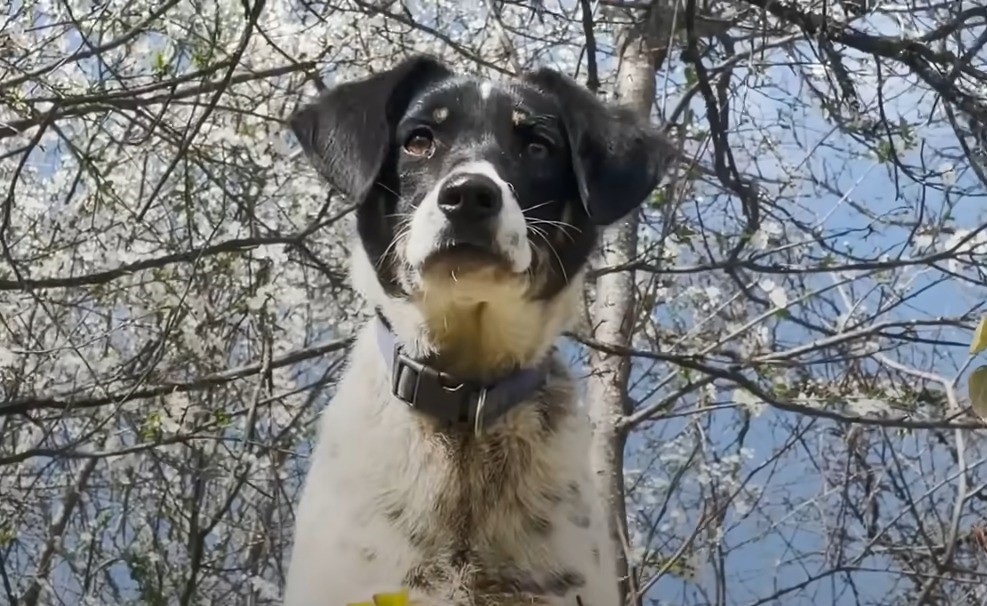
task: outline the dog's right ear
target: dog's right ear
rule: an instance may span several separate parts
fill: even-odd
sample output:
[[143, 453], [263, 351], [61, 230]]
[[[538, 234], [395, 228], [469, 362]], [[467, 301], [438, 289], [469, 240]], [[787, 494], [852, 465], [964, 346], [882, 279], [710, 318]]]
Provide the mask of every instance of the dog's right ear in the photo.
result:
[[298, 108], [288, 119], [291, 128], [307, 156], [321, 175], [333, 186], [348, 196], [354, 202], [362, 202], [377, 179], [386, 159], [396, 123], [400, 120], [413, 98], [427, 87], [452, 75], [450, 70], [429, 55], [413, 55], [391, 69], [360, 80], [338, 85], [323, 92], [316, 101]]
[[558, 100], [562, 120], [571, 149], [572, 165], [583, 204], [590, 219], [597, 225], [606, 226], [619, 221], [644, 202], [676, 159], [675, 145], [645, 119], [641, 119], [626, 108], [602, 103], [597, 97], [570, 78], [550, 68], [542, 68], [524, 75], [526, 79]]

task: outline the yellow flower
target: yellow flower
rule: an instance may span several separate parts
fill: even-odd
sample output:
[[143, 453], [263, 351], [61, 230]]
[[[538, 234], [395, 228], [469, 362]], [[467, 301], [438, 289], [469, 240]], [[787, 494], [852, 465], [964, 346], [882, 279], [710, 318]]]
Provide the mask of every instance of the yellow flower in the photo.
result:
[[408, 590], [406, 589], [396, 593], [377, 594], [373, 596], [373, 601], [375, 606], [408, 606], [409, 600]]
[[372, 602], [349, 603], [347, 606], [412, 606], [409, 600], [408, 590], [404, 589], [395, 593], [381, 593], [373, 595]]

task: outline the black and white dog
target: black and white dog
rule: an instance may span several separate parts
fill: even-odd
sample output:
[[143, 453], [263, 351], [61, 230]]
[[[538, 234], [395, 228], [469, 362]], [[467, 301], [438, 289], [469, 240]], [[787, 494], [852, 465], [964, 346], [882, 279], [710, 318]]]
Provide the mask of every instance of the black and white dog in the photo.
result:
[[570, 79], [547, 68], [499, 83], [458, 75], [433, 58], [415, 55], [383, 73], [334, 87], [290, 116], [290, 125], [323, 179], [357, 203], [357, 238], [352, 251], [352, 278], [378, 314], [361, 332], [335, 397], [322, 416], [319, 436], [299, 506], [285, 599], [287, 606], [341, 605], [406, 586], [421, 604], [528, 604], [617, 606], [619, 600], [613, 548], [591, 472], [589, 420], [577, 404], [573, 381], [552, 348], [581, 303], [583, 271], [601, 227], [618, 221], [646, 199], [671, 161], [673, 148], [656, 130], [627, 111], [605, 105]]

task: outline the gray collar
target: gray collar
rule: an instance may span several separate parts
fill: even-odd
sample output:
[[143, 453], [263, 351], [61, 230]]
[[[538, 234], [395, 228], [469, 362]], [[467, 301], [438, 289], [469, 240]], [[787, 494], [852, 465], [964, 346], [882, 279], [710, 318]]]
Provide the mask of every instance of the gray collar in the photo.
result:
[[461, 381], [452, 376], [408, 356], [402, 350], [385, 318], [378, 311], [376, 322], [377, 342], [385, 363], [391, 370], [391, 391], [393, 395], [413, 409], [429, 416], [450, 427], [471, 430], [478, 434], [486, 427], [529, 398], [543, 386], [546, 380], [545, 363], [533, 368], [521, 368], [493, 384], [486, 385], [473, 381]]

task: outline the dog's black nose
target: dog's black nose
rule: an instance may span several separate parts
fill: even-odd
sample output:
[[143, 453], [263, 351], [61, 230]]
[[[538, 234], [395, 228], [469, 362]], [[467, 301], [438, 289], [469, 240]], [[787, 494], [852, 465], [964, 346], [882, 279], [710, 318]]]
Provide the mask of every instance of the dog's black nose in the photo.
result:
[[500, 189], [494, 181], [482, 175], [471, 174], [456, 177], [445, 184], [439, 194], [438, 205], [445, 215], [451, 219], [472, 220], [484, 220], [492, 218], [500, 212], [503, 202]]

